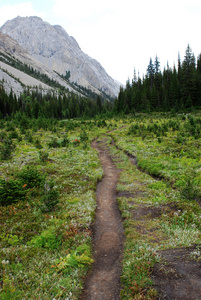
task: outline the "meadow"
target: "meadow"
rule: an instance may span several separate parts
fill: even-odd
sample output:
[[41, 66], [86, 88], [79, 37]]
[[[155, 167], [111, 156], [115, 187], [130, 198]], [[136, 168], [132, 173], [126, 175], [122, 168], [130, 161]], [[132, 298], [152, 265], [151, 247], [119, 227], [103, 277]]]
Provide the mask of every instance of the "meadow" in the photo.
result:
[[[96, 205], [96, 184], [104, 176], [97, 152], [91, 148], [91, 142], [96, 138], [100, 139], [107, 137], [112, 159], [121, 172], [117, 188], [117, 200], [122, 216], [126, 236], [121, 281], [122, 285], [121, 299], [157, 299], [157, 291], [154, 287], [151, 272], [155, 264], [161, 260], [159, 250], [195, 246], [191, 258], [200, 261], [201, 221], [201, 112], [193, 112], [188, 114], [155, 113], [149, 114], [138, 114], [107, 119], [53, 121], [43, 120], [9, 120], [0, 122], [0, 154], [1, 158], [0, 171], [0, 223], [1, 227], [0, 240], [1, 245], [0, 250], [0, 299], [79, 299], [87, 273], [92, 265], [92, 225], [95, 217]], [[135, 163], [131, 163], [131, 157]]]

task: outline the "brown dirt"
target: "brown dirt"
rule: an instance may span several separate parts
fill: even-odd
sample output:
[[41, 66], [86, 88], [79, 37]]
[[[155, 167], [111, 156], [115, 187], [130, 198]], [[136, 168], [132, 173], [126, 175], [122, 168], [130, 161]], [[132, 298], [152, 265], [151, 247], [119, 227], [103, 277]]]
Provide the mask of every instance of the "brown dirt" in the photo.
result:
[[[154, 283], [154, 287], [155, 287], [159, 294], [158, 300], [201, 300], [201, 262], [196, 261], [192, 256], [193, 251], [196, 250], [197, 252], [197, 246], [196, 245], [187, 248], [183, 247], [174, 249], [161, 250], [156, 252], [161, 256], [163, 263], [157, 263], [154, 267], [152, 271], [151, 277]], [[147, 234], [151, 237], [155, 239], [149, 241], [153, 243], [157, 243], [161, 240], [156, 228], [147, 229], [144, 223], [147, 219], [154, 219], [161, 216], [161, 214], [165, 213], [169, 213], [174, 211], [178, 209], [174, 203], [171, 203], [163, 205], [159, 207], [155, 207], [149, 206], [142, 204], [138, 204], [137, 208], [133, 210], [133, 215], [135, 220], [142, 220], [141, 224], [137, 225], [136, 230], [141, 234]]]
[[144, 192], [140, 191], [136, 191], [135, 193], [132, 193], [128, 191], [119, 191], [121, 192], [117, 192], [116, 196], [118, 197], [133, 198], [143, 196]]
[[105, 141], [102, 141], [99, 145], [95, 140], [92, 145], [99, 153], [101, 163], [104, 169], [104, 176], [102, 180], [98, 185], [97, 192], [97, 201], [96, 220], [93, 229], [94, 233], [93, 242], [94, 263], [91, 271], [87, 278], [82, 296], [81, 297], [82, 300], [116, 300], [120, 299], [120, 281], [124, 234], [121, 216], [116, 201], [116, 185], [118, 181], [119, 173], [120, 172], [113, 163], [105, 145]]
[[[160, 217], [164, 213], [170, 213], [179, 209], [174, 203], [165, 204], [159, 207], [155, 207], [140, 203], [135, 202], [133, 199], [138, 196], [142, 197], [144, 192], [140, 191], [135, 193], [131, 193], [127, 191], [116, 192], [116, 187], [118, 180], [120, 171], [115, 166], [110, 155], [104, 141], [99, 144], [95, 142], [91, 145], [99, 152], [101, 161], [105, 174], [103, 179], [99, 184], [97, 190], [97, 203], [96, 220], [93, 227], [94, 237], [93, 241], [94, 261], [93, 267], [86, 280], [85, 288], [80, 300], [120, 300], [120, 279], [124, 236], [121, 216], [116, 201], [116, 197], [123, 197], [130, 198], [129, 204], [135, 206], [132, 210], [133, 218], [141, 222], [136, 227], [137, 232], [142, 235], [147, 234], [150, 236], [150, 242], [159, 244], [161, 240], [156, 228], [146, 229], [146, 220]], [[188, 248], [169, 249], [158, 251], [162, 258], [163, 262], [155, 265], [152, 271], [151, 276], [155, 287], [159, 294], [157, 300], [201, 300], [201, 263], [192, 258], [191, 253], [196, 249], [196, 245]], [[136, 165], [136, 158], [129, 155], [130, 162]]]
[[191, 258], [191, 253], [197, 247], [193, 247], [187, 248], [167, 249], [169, 250], [158, 251], [164, 260], [164, 264], [156, 264], [153, 269], [152, 276], [156, 288], [160, 295], [158, 299], [173, 300], [201, 300], [201, 263], [196, 261]]

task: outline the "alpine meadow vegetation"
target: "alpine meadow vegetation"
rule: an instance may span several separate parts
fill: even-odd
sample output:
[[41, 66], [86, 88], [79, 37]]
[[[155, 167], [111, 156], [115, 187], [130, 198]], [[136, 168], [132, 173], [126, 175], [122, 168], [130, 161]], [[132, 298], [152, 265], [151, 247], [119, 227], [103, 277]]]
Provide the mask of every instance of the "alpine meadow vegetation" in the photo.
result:
[[0, 88], [0, 269], [0, 296], [1, 300], [16, 299], [63, 299], [78, 300], [81, 294], [86, 277], [93, 264], [92, 248], [93, 228], [96, 212], [96, 194], [97, 184], [105, 175], [99, 159], [98, 152], [91, 147], [92, 140], [106, 140], [111, 158], [119, 170], [119, 177], [116, 191], [116, 196], [124, 228], [125, 239], [122, 265], [120, 298], [124, 300], [137, 299], [157, 299], [158, 294], [151, 276], [154, 266], [162, 261], [160, 250], [194, 247], [190, 257], [200, 263], [201, 257], [201, 112], [201, 56], [196, 59], [188, 45], [184, 61], [178, 60], [178, 67], [164, 69], [162, 74], [158, 57], [150, 60], [146, 75], [143, 79], [137, 78], [135, 73], [131, 84], [128, 80], [125, 88], [121, 87], [117, 98], [110, 102], [98, 95], [95, 99], [80, 97], [72, 93], [44, 94], [40, 90], [32, 91], [28, 87], [18, 99], [12, 92], [7, 96], [2, 84]]

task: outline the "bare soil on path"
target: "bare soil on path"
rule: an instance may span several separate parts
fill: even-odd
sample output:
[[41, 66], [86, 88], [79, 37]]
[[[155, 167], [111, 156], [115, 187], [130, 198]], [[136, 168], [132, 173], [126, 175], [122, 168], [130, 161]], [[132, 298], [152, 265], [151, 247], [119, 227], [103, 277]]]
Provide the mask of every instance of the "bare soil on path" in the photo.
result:
[[164, 263], [156, 264], [153, 269], [152, 276], [153, 281], [154, 279], [154, 284], [159, 293], [159, 300], [201, 300], [201, 263], [196, 261], [192, 259], [191, 254], [197, 247], [193, 246], [185, 249], [184, 247], [174, 249], [170, 249], [159, 251], [159, 253], [162, 257], [164, 259]]
[[[116, 168], [106, 144], [106, 140], [102, 140], [99, 144], [95, 140], [92, 145], [99, 153], [101, 163], [104, 170], [104, 176], [97, 188], [97, 201], [96, 220], [93, 226], [93, 253], [94, 263], [91, 271], [88, 275], [83, 293], [80, 300], [119, 300], [121, 286], [120, 282], [124, 237], [123, 224], [116, 200], [117, 197], [124, 197], [132, 199], [135, 208], [132, 210], [133, 218], [141, 221], [141, 225], [136, 227], [136, 231], [144, 235], [148, 234], [153, 237], [152, 243], [156, 243], [160, 242], [160, 238], [157, 234], [157, 228], [146, 229], [146, 220], [150, 218], [152, 219], [159, 218], [164, 213], [178, 210], [174, 203], [165, 204], [157, 207], [135, 202], [135, 198], [139, 196], [143, 197], [143, 192], [137, 191], [133, 193], [126, 191], [116, 192], [116, 186], [119, 178], [120, 170]], [[201, 262], [191, 256], [194, 251], [200, 251], [200, 245], [196, 245], [189, 247], [182, 247], [174, 249], [169, 249], [157, 251], [163, 260], [154, 266], [150, 276], [153, 281], [153, 286], [158, 292], [157, 300], [201, 300]], [[137, 165], [136, 158], [126, 152], [131, 163]], [[147, 299], [145, 295], [141, 299]]]
[[121, 289], [120, 281], [121, 271], [124, 234], [121, 216], [116, 200], [116, 187], [118, 180], [120, 171], [116, 168], [110, 157], [104, 139], [101, 143], [93, 142], [91, 146], [99, 152], [100, 160], [104, 170], [104, 176], [102, 180], [98, 185], [97, 192], [97, 202], [96, 219], [93, 228], [93, 253], [94, 263], [91, 271], [87, 278], [81, 300], [116, 300], [120, 299], [120, 287]]

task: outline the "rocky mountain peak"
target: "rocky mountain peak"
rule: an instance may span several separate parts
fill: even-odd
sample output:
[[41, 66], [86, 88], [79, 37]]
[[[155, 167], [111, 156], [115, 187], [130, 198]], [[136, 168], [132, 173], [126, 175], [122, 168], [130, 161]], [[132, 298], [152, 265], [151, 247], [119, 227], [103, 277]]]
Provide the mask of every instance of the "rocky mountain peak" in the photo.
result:
[[70, 80], [88, 88], [95, 88], [113, 96], [117, 96], [119, 89], [119, 84], [109, 76], [99, 62], [93, 59], [83, 52], [74, 38], [68, 35], [68, 33], [59, 25], [55, 25], [53, 26], [38, 17], [18, 17], [14, 19], [6, 22], [0, 29], [5, 34], [9, 35], [21, 45], [32, 57], [45, 65], [52, 70], [64, 75], [70, 70]]

